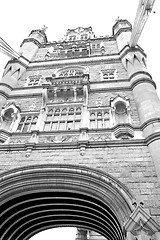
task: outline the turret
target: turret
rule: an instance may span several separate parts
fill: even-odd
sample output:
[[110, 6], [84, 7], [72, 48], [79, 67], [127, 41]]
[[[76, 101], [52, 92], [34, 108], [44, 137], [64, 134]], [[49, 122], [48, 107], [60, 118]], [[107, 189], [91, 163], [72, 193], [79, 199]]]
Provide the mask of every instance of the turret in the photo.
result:
[[117, 21], [114, 26], [113, 25], [112, 32], [113, 36], [115, 36], [117, 43], [119, 51], [120, 51], [127, 45], [128, 45], [130, 38], [132, 29], [132, 25], [126, 20], [123, 20], [117, 19]]
[[129, 45], [131, 34], [131, 25], [128, 21], [124, 20], [118, 20], [113, 27], [113, 33], [116, 39], [121, 59], [124, 66], [128, 74], [128, 78], [130, 82], [130, 86], [133, 92], [134, 100], [136, 104], [139, 115], [141, 126], [142, 127], [146, 143], [149, 147], [152, 156], [154, 160], [159, 177], [160, 179], [160, 118], [160, 101], [156, 92], [156, 85], [151, 76], [148, 72], [146, 66], [146, 55], [143, 50], [137, 45], [134, 47], [130, 47]]
[[24, 73], [30, 62], [34, 57], [37, 52], [40, 45], [47, 42], [47, 38], [45, 33], [46, 27], [45, 27], [41, 30], [32, 30], [28, 38], [24, 39], [20, 47], [19, 55], [18, 53], [16, 53], [2, 38], [2, 52], [8, 55], [13, 58], [7, 63], [7, 64], [4, 71], [3, 76], [0, 82], [0, 109], [5, 105], [6, 101], [6, 100], [9, 96], [12, 90], [17, 85], [17, 81]]
[[40, 30], [32, 30], [28, 37], [29, 38], [24, 39], [20, 47], [20, 53], [26, 58], [31, 62], [34, 57], [40, 45], [45, 43], [47, 42], [47, 38], [45, 33], [45, 29], [47, 28], [43, 28], [42, 30], [38, 29]]

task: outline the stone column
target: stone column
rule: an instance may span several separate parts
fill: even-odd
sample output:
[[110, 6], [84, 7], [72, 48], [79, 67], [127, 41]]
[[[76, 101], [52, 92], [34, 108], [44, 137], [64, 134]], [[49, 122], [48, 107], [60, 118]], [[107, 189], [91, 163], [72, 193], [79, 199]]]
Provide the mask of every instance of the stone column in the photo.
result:
[[151, 155], [154, 161], [159, 179], [160, 177], [160, 101], [156, 92], [155, 86], [156, 87], [155, 83], [150, 75], [147, 71], [145, 63], [145, 55], [140, 48], [136, 47], [137, 48], [127, 50], [126, 52], [122, 54], [122, 61], [127, 70], [131, 88], [132, 88], [134, 98], [137, 108], [139, 115], [141, 126], [143, 130], [144, 136], [150, 150]]

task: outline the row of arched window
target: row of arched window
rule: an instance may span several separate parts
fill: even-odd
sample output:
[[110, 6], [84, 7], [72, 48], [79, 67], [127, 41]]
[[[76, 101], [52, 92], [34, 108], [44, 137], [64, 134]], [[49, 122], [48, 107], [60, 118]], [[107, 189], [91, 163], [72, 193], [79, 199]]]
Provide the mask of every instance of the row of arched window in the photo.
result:
[[64, 108], [62, 109], [58, 108], [54, 109], [50, 109], [47, 114], [46, 119], [44, 125], [44, 131], [48, 131], [65, 130], [70, 130], [79, 129], [80, 127], [81, 119], [81, 115], [82, 111], [80, 107], [71, 107], [69, 108]]
[[[50, 108], [46, 114], [43, 121], [42, 125], [40, 127], [42, 132], [43, 131], [48, 131], [71, 130], [77, 130], [81, 127], [82, 113], [82, 108], [73, 106], [74, 107], [54, 108]], [[128, 114], [127, 109], [124, 103], [120, 102], [119, 104], [117, 103], [114, 109], [89, 109], [89, 118], [88, 120], [88, 116], [83, 115], [83, 119], [85, 119], [89, 124], [89, 128], [92, 129], [98, 129], [109, 128], [119, 123], [129, 123], [129, 118]], [[38, 119], [38, 115], [31, 115], [29, 116], [22, 116], [17, 129], [18, 132], [30, 132], [36, 128], [36, 124]]]

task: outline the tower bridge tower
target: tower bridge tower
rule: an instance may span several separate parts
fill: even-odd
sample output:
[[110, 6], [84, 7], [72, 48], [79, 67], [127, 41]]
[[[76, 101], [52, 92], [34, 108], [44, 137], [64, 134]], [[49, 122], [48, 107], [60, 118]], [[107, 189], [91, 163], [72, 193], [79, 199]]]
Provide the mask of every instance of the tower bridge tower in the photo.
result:
[[118, 19], [113, 28], [113, 36], [96, 37], [91, 27], [83, 28], [69, 29], [63, 39], [57, 42], [48, 42], [45, 29], [32, 31], [28, 38], [24, 39], [20, 48], [20, 56], [22, 60], [14, 58], [7, 63], [0, 85], [1, 112], [0, 129], [0, 173], [1, 185], [0, 192], [2, 221], [1, 226], [1, 240], [27, 240], [37, 233], [48, 228], [71, 226], [77, 228], [77, 240], [87, 239], [94, 240], [104, 239], [111, 240], [160, 240], [160, 234], [160, 109], [160, 101], [155, 90], [156, 85], [146, 67], [146, 53], [137, 45], [131, 48], [128, 43], [131, 35], [132, 25], [126, 20]]

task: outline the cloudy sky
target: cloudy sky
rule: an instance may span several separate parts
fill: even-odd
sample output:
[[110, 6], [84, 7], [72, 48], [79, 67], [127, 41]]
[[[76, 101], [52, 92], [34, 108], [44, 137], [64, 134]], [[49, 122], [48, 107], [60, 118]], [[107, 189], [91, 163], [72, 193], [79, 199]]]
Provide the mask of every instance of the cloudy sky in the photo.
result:
[[[32, 30], [42, 28], [45, 24], [48, 28], [46, 33], [49, 41], [60, 40], [65, 34], [68, 28], [87, 27], [91, 26], [96, 36], [112, 35], [112, 28], [118, 16], [122, 19], [128, 19], [133, 25], [139, 0], [111, 0], [113, 1], [105, 0], [83, 0], [79, 1], [73, 0], [58, 0], [60, 1], [48, 0], [43, 1], [37, 0], [29, 0], [25, 1], [21, 0], [1, 0], [0, 11], [0, 25], [1, 37], [18, 52], [19, 51], [19, 47], [24, 38], [26, 38]], [[148, 70], [157, 84], [157, 90], [160, 97], [160, 73], [159, 75], [160, 62], [158, 58], [160, 55], [160, 50], [159, 46], [160, 40], [160, 1], [156, 0], [154, 7], [155, 14], [151, 13], [138, 44], [144, 49], [147, 54]], [[33, 237], [32, 240], [41, 240], [46, 238], [48, 240], [54, 239], [59, 240], [71, 240], [75, 238], [75, 231], [67, 231], [61, 230], [57, 233], [50, 231], [46, 234], [43, 233]], [[0, 53], [0, 76], [2, 76], [4, 67], [9, 58]]]

